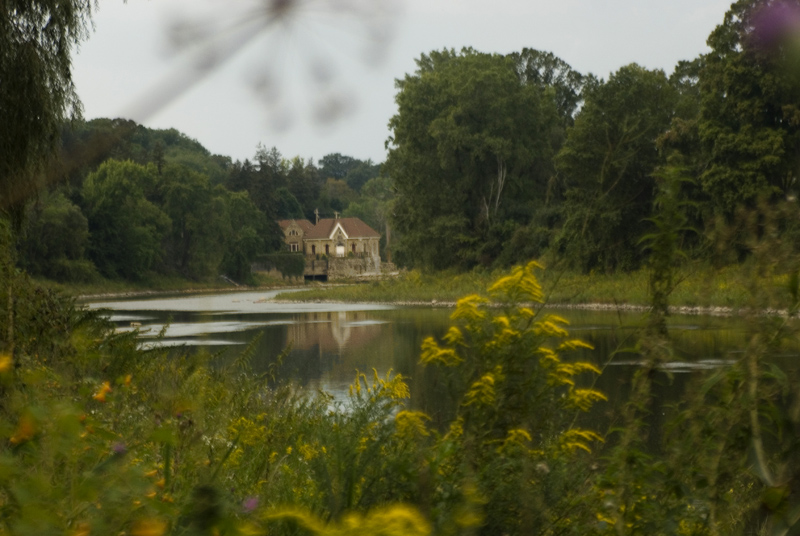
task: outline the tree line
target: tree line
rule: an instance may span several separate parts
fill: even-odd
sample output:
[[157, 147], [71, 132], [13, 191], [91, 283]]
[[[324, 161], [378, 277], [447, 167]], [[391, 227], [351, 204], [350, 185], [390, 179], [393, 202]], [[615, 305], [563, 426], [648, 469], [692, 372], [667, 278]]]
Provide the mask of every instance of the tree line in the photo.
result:
[[281, 250], [285, 244], [276, 220], [287, 218], [314, 218], [316, 209], [323, 217], [345, 211], [353, 202], [363, 218], [377, 225], [371, 205], [361, 197], [368, 197], [378, 181], [379, 165], [336, 153], [324, 156], [316, 166], [312, 160], [284, 158], [277, 149], [258, 146], [253, 160], [233, 161], [228, 157], [211, 154], [200, 143], [173, 129], [154, 130], [123, 119], [98, 119], [63, 127], [61, 137], [62, 180], [41, 190], [30, 200], [19, 225], [19, 263], [31, 273], [62, 281], [86, 281], [101, 276], [139, 281], [153, 273], [200, 279], [223, 274], [242, 282], [250, 278], [250, 264], [256, 255]]
[[[687, 221], [679, 238], [682, 249], [699, 258], [713, 258], [712, 237], [737, 220], [737, 211], [796, 199], [800, 133], [798, 48], [791, 40], [796, 31], [792, 18], [767, 2], [736, 1], [707, 41], [711, 51], [689, 61], [680, 61], [670, 74], [631, 63], [604, 79], [578, 72], [552, 53], [529, 49], [506, 55], [482, 53], [473, 49], [433, 51], [418, 58], [416, 71], [397, 81], [397, 112], [390, 122], [389, 155], [385, 167], [396, 194], [392, 221], [397, 232], [396, 259], [404, 264], [435, 269], [509, 265], [550, 254], [583, 271], [636, 269], [648, 258], [640, 239], [654, 230], [658, 192], [670, 187], [682, 202]], [[744, 244], [734, 239], [731, 250], [747, 252]], [[787, 221], [782, 230], [789, 233], [796, 224]]]
[[[487, 54], [471, 49], [434, 51], [417, 59], [417, 70], [397, 82], [397, 113], [389, 120], [388, 159], [382, 164], [333, 153], [317, 161], [283, 157], [277, 149], [258, 145], [253, 158], [242, 162], [210, 153], [197, 142], [175, 130], [152, 130], [123, 119], [69, 122], [60, 135], [62, 182], [25, 197], [29, 211], [5, 209], [20, 221], [20, 264], [31, 272], [63, 280], [87, 279], [96, 274], [137, 280], [152, 272], [200, 278], [222, 272], [237, 279], [248, 279], [249, 262], [257, 254], [280, 250], [282, 241], [275, 219], [341, 215], [358, 217], [383, 234], [382, 254], [391, 233], [393, 260], [404, 266], [437, 270], [511, 266], [535, 258], [556, 258], [583, 272], [639, 269], [649, 259], [646, 237], [655, 231], [664, 196], [670, 197], [683, 218], [675, 237], [679, 249], [693, 257], [725, 264], [748, 256], [748, 233], [741, 229], [742, 211], [795, 202], [800, 151], [800, 82], [792, 17], [767, 3], [743, 0], [733, 4], [722, 23], [709, 35], [710, 52], [677, 64], [671, 74], [630, 64], [603, 78], [577, 72], [553, 53], [529, 49], [505, 55]], [[777, 227], [789, 242], [800, 236], [796, 221], [786, 217]], [[34, 191], [35, 179], [7, 182]]]

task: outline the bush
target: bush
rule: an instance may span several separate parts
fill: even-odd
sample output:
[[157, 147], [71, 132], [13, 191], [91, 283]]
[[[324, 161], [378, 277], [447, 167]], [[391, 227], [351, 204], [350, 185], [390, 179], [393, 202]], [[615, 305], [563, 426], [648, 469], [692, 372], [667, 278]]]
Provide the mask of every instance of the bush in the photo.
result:
[[276, 269], [285, 277], [302, 277], [305, 269], [305, 258], [304, 254], [280, 252], [276, 253], [260, 255], [256, 257], [255, 261], [263, 266], [267, 269]]

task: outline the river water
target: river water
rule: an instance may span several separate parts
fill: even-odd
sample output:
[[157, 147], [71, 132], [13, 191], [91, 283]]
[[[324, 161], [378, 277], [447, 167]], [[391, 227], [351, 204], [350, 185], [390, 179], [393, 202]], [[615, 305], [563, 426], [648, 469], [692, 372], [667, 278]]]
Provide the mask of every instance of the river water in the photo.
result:
[[[424, 410], [442, 423], [454, 409], [441, 387], [418, 363], [421, 343], [428, 336], [441, 337], [448, 328], [451, 309], [364, 304], [324, 303], [281, 303], [272, 300], [281, 290], [90, 302], [88, 307], [104, 309], [120, 331], [138, 329], [144, 347], [160, 346], [175, 347], [175, 351], [210, 351], [219, 362], [234, 359], [260, 334], [252, 360], [253, 369], [263, 372], [290, 343], [292, 348], [280, 369], [281, 377], [289, 378], [310, 389], [322, 389], [343, 401], [357, 370], [371, 372], [374, 367], [382, 376], [390, 369], [409, 378], [412, 396], [411, 406]], [[554, 313], [570, 320], [569, 334], [592, 344], [595, 349], [581, 351], [580, 358], [594, 363], [604, 371], [595, 386], [609, 396], [609, 402], [598, 406], [593, 416], [613, 425], [615, 409], [626, 399], [630, 380], [640, 361], [635, 349], [637, 329], [643, 321], [641, 313], [607, 312], [553, 309]], [[727, 366], [740, 355], [747, 342], [747, 331], [744, 319], [697, 316], [670, 317], [670, 332], [675, 344], [676, 357], [655, 380], [655, 394], [665, 404], [678, 400], [688, 379], [695, 373]], [[797, 350], [792, 348], [779, 358], [796, 362]], [[155, 338], [164, 329], [163, 337]]]

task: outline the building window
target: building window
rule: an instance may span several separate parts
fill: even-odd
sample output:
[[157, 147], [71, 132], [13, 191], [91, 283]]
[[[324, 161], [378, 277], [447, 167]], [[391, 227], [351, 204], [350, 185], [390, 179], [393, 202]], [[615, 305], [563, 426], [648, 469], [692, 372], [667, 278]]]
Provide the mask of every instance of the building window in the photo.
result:
[[317, 246], [313, 245], [311, 247], [311, 254], [314, 255], [316, 254], [316, 247]]
[[296, 229], [292, 229], [289, 231], [289, 235], [292, 236], [297, 236], [299, 234], [297, 230]]
[[328, 255], [329, 255], [329, 245], [325, 245], [325, 254]]
[[355, 254], [356, 252], [356, 245], [354, 242], [352, 245], [351, 243], [352, 253]]
[[290, 251], [292, 252], [296, 252], [299, 250], [298, 245], [297, 243], [291, 243], [290, 246]]

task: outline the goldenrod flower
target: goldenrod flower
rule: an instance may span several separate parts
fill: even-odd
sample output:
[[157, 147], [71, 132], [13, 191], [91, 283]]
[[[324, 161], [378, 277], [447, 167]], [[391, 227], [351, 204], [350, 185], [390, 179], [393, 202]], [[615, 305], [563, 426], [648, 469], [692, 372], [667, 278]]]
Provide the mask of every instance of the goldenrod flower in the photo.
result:
[[101, 386], [99, 390], [92, 398], [100, 402], [106, 402], [106, 394], [112, 391], [109, 381], [105, 381]]
[[13, 360], [10, 354], [6, 353], [0, 353], [0, 374], [4, 374], [8, 372], [12, 369], [13, 365]]
[[71, 536], [89, 536], [91, 532], [89, 523], [80, 523], [76, 528], [71, 534]]
[[166, 533], [167, 527], [167, 523], [161, 520], [155, 519], [145, 519], [136, 522], [131, 531], [131, 536], [161, 536]]
[[406, 438], [413, 439], [419, 436], [429, 436], [430, 434], [426, 427], [425, 422], [432, 420], [425, 413], [417, 411], [408, 411], [404, 410], [399, 412], [395, 417], [395, 423], [398, 436]]
[[33, 418], [30, 414], [26, 413], [21, 416], [16, 429], [9, 442], [13, 445], [21, 444], [33, 438], [36, 432], [36, 424]]

